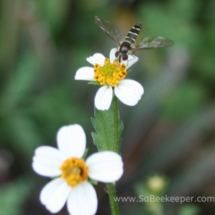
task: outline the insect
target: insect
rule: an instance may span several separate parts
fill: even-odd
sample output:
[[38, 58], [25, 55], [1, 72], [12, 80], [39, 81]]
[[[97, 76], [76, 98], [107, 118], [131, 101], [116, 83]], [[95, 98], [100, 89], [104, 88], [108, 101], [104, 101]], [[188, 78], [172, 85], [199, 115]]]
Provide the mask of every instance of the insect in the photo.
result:
[[95, 16], [94, 20], [96, 25], [106, 34], [118, 45], [118, 49], [116, 53], [115, 54], [116, 58], [121, 62], [123, 60], [127, 60], [129, 54], [134, 54], [134, 51], [144, 49], [155, 49], [164, 48], [170, 46], [174, 44], [174, 42], [168, 39], [164, 38], [160, 36], [154, 37], [146, 37], [139, 43], [140, 44], [135, 46], [135, 42], [140, 33], [142, 26], [142, 24], [138, 23], [133, 26], [128, 32], [125, 38], [120, 42], [119, 37], [119, 31], [117, 27], [109, 21], [105, 20], [102, 19], [97, 16]]

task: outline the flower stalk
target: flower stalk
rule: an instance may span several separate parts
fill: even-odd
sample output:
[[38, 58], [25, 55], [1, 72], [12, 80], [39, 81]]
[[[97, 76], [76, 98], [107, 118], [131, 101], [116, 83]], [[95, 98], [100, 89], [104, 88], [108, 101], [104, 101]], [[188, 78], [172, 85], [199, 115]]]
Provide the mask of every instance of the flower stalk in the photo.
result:
[[[119, 124], [119, 114], [117, 98], [114, 93], [113, 102], [113, 109], [114, 127], [114, 152], [120, 153], [120, 145], [118, 128]], [[119, 215], [119, 208], [118, 203], [116, 200], [117, 197], [116, 192], [116, 184], [114, 183], [110, 184], [106, 184], [107, 190], [108, 190], [110, 206], [111, 208], [111, 214], [114, 215]]]
[[111, 209], [111, 214], [114, 215], [119, 215], [119, 211], [118, 202], [116, 200], [117, 197], [116, 192], [116, 185], [112, 183], [113, 184], [106, 184], [107, 190], [108, 190], [109, 198], [110, 205]]
[[114, 93], [113, 104], [113, 109], [114, 125], [114, 150], [112, 151], [119, 153], [120, 153], [120, 144], [121, 146], [119, 139], [119, 134], [118, 130], [119, 122], [119, 114], [118, 105], [117, 98]]

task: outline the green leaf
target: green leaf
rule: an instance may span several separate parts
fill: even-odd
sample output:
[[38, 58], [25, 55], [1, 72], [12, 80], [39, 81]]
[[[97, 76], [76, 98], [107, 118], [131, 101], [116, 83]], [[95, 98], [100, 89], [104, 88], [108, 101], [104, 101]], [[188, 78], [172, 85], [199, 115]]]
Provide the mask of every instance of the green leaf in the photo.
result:
[[[114, 113], [114, 109], [112, 105], [110, 109], [106, 111], [102, 111], [95, 109], [95, 116], [94, 120], [92, 117], [92, 123], [96, 131], [96, 133], [93, 132], [92, 135], [94, 143], [98, 148], [99, 151], [103, 151], [107, 150], [114, 151], [120, 153], [121, 137], [123, 129], [123, 123], [119, 119], [118, 113], [118, 109], [116, 110], [117, 112], [117, 119], [115, 119], [116, 115]], [[117, 128], [117, 130], [114, 129]]]
[[91, 81], [87, 83], [89, 84], [96, 85], [100, 85], [100, 83], [96, 81]]
[[91, 184], [96, 185], [99, 183], [95, 180], [88, 178], [88, 180]]
[[85, 160], [87, 156], [89, 150], [90, 149], [86, 148], [84, 154], [82, 158], [83, 159]]

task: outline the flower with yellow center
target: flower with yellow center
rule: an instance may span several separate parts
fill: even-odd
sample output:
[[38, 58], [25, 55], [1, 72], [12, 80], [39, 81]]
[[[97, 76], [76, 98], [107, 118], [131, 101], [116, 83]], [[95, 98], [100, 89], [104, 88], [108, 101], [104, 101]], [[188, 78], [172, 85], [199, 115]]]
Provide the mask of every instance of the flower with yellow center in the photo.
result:
[[107, 57], [104, 62], [104, 66], [101, 67], [99, 64], [95, 64], [94, 67], [94, 77], [100, 84], [101, 85], [108, 85], [113, 87], [117, 86], [118, 82], [126, 77], [127, 73], [126, 69], [125, 64], [120, 64], [116, 58], [113, 63], [110, 63], [110, 61]]
[[136, 81], [128, 79], [125, 79], [127, 75], [127, 71], [132, 65], [138, 61], [138, 57], [131, 55], [128, 56], [128, 60], [119, 63], [115, 56], [116, 49], [112, 49], [110, 53], [109, 59], [104, 57], [101, 53], [97, 53], [87, 59], [87, 61], [93, 65], [93, 67], [82, 67], [77, 70], [75, 77], [76, 80], [96, 81], [102, 86], [96, 94], [95, 99], [95, 107], [100, 110], [108, 110], [111, 104], [113, 96], [113, 91], [118, 99], [126, 105], [133, 106], [137, 104], [144, 92], [142, 85]]
[[40, 200], [50, 212], [55, 213], [59, 212], [67, 201], [67, 208], [70, 215], [92, 215], [96, 213], [98, 203], [95, 190], [92, 185], [88, 180], [90, 178], [94, 180], [109, 183], [117, 181], [121, 176], [123, 172], [123, 163], [120, 155], [114, 152], [108, 151], [94, 153], [85, 160], [82, 158], [86, 148], [86, 137], [83, 129], [80, 125], [74, 124], [75, 125], [62, 126], [57, 133], [57, 144], [59, 149], [49, 146], [43, 146], [36, 148], [32, 166], [35, 172], [43, 176], [52, 177], [57, 177], [45, 185], [40, 194]]

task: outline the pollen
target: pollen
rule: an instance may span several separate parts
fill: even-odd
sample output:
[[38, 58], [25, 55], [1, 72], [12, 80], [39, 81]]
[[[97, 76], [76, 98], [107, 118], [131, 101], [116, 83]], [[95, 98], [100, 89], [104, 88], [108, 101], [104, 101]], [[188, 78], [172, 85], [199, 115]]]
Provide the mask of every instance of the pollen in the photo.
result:
[[124, 79], [126, 77], [127, 73], [125, 64], [120, 64], [118, 60], [114, 60], [113, 64], [111, 64], [108, 58], [106, 58], [104, 64], [105, 65], [101, 67], [99, 64], [95, 64], [94, 67], [94, 73], [95, 73], [94, 77], [100, 84], [101, 85], [106, 85], [114, 87], [118, 84], [119, 81]]
[[60, 168], [62, 171], [61, 179], [62, 178], [66, 180], [68, 185], [69, 185], [73, 188], [77, 185], [82, 183], [84, 181], [88, 179], [88, 168], [85, 163], [83, 159], [74, 158], [70, 158], [65, 161]]

